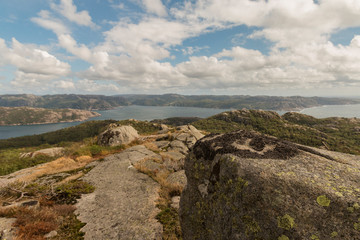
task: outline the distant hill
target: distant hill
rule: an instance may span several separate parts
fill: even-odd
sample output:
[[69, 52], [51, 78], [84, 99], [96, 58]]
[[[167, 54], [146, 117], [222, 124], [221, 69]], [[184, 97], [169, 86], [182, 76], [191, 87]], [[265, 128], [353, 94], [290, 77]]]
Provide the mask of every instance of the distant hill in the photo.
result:
[[79, 109], [92, 110], [98, 110], [111, 109], [115, 107], [121, 106], [128, 105], [128, 103], [123, 97], [119, 96], [88, 95], [65, 94], [59, 95], [49, 95], [39, 96], [28, 94], [21, 94], [19, 95], [0, 95], [0, 106], [7, 107], [18, 107], [22, 106], [44, 108], [54, 109], [65, 108]]
[[73, 109], [47, 109], [43, 108], [21, 107], [0, 107], [0, 125], [19, 125], [36, 124], [53, 123], [64, 122], [83, 121], [93, 117], [99, 116], [100, 114], [93, 112], [85, 110]]
[[233, 96], [227, 95], [193, 95], [166, 94], [162, 95], [122, 95], [131, 105], [154, 106], [169, 106], [192, 107], [210, 108], [235, 109], [240, 109], [244, 108], [251, 109], [278, 110], [290, 111], [291, 110], [298, 110], [311, 107], [325, 105], [336, 105], [355, 104], [360, 103], [360, 99], [333, 98], [313, 97], [306, 97], [294, 96], [288, 97], [266, 96], [256, 96], [234, 95]]
[[153, 95], [120, 95], [114, 96], [92, 95], [78, 95], [74, 94], [50, 95], [40, 96], [25, 94], [19, 95], [0, 95], [0, 106], [9, 107], [17, 107], [22, 106], [48, 108], [52, 109], [57, 108], [66, 108], [92, 110], [101, 110], [110, 109], [121, 106], [135, 105], [148, 106], [168, 106], [191, 107], [211, 108], [234, 109], [240, 109], [244, 108], [251, 109], [278, 110], [288, 111], [324, 105], [334, 105], [355, 104], [360, 103], [360, 99], [333, 98], [292, 96], [290, 97], [265, 96], [225, 95], [183, 95], [175, 94]]
[[254, 130], [264, 134], [271, 135], [286, 140], [301, 144], [325, 149], [335, 151], [360, 155], [360, 119], [354, 118], [341, 118], [337, 117], [318, 119], [307, 115], [294, 112], [289, 112], [281, 116], [275, 112], [258, 110], [234, 110], [215, 115], [208, 118], [193, 122], [192, 123], [196, 128], [213, 133], [223, 133], [241, 129]]

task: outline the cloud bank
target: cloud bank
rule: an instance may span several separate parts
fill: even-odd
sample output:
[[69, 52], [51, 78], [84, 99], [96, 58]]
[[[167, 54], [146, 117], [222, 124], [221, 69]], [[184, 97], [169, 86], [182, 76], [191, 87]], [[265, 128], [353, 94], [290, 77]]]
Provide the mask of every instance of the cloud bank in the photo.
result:
[[[93, 21], [90, 11], [79, 11], [72, 0], [62, 0], [57, 3], [50, 3], [51, 10], [43, 10], [31, 19], [33, 23], [56, 33], [59, 47], [75, 58], [86, 62], [91, 66], [81, 71], [72, 71], [70, 64], [63, 59], [59, 60], [56, 55], [21, 43], [13, 39], [11, 48], [7, 46], [4, 40], [0, 41], [0, 50], [4, 55], [3, 64], [13, 64], [17, 69], [12, 84], [19, 86], [27, 84], [34, 86], [53, 81], [52, 85], [62, 89], [75, 91], [81, 89], [88, 92], [99, 92], [103, 93], [107, 91], [123, 93], [129, 92], [187, 92], [188, 88], [195, 92], [214, 91], [214, 89], [233, 92], [250, 90], [297, 89], [301, 92], [307, 89], [350, 87], [360, 88], [360, 33], [354, 35], [349, 44], [334, 44], [331, 40], [332, 36], [342, 30], [360, 27], [360, 1], [346, 0], [272, 0], [268, 1], [232, 0], [203, 0], [178, 2], [170, 6], [169, 1], [153, 0], [132, 1], [145, 11], [134, 19], [130, 17], [120, 18], [106, 29]], [[242, 41], [232, 41], [233, 45], [218, 52], [202, 55], [193, 49], [207, 49], [209, 46], [182, 46], [186, 40], [228, 29], [236, 29], [237, 25], [255, 29], [248, 34], [237, 32], [233, 34], [240, 36], [247, 42], [262, 40], [271, 43], [267, 52], [245, 47]], [[81, 27], [86, 27], [93, 31], [97, 28], [103, 40], [89, 46], [77, 41], [71, 23]], [[189, 58], [183, 61], [173, 61], [178, 57], [175, 53], [178, 48]], [[114, 0], [107, 3], [114, 5]], [[120, 10], [127, 6], [122, 4]]]

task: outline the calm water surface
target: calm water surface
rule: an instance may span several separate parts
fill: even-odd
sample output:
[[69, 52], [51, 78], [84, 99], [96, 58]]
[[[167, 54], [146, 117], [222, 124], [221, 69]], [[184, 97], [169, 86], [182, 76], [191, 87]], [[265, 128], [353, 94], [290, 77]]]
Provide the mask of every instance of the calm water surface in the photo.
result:
[[[111, 110], [96, 111], [102, 115], [88, 120], [104, 120], [108, 119], [121, 120], [129, 119], [146, 120], [160, 119], [174, 117], [196, 117], [205, 118], [216, 114], [222, 112], [229, 110], [227, 109], [196, 108], [192, 107], [168, 107], [146, 106], [128, 106], [116, 108]], [[64, 128], [77, 125], [82, 122], [72, 122], [70, 123], [40, 124], [38, 125], [10, 126], [0, 126], [0, 139], [4, 139], [14, 137], [29, 135], [39, 134], [47, 132], [54, 131]]]
[[301, 111], [299, 112], [301, 113], [313, 116], [317, 118], [338, 117], [343, 117], [350, 118], [355, 117], [360, 118], [360, 104], [355, 104], [353, 105], [330, 105], [318, 107], [308, 108]]
[[[127, 106], [109, 110], [97, 111], [102, 115], [89, 120], [104, 120], [108, 119], [121, 120], [128, 119], [147, 120], [160, 119], [174, 117], [196, 117], [205, 118], [230, 109], [193, 108], [195, 107], [167, 107], [145, 106]], [[38, 125], [16, 126], [0, 126], [0, 139], [37, 134], [53, 131], [80, 124], [82, 122], [73, 122], [69, 123], [42, 124]], [[360, 117], [360, 104], [355, 105], [332, 105], [319, 107], [315, 107], [302, 110], [301, 113], [313, 116], [317, 118], [334, 117]], [[285, 112], [279, 111], [279, 115]]]

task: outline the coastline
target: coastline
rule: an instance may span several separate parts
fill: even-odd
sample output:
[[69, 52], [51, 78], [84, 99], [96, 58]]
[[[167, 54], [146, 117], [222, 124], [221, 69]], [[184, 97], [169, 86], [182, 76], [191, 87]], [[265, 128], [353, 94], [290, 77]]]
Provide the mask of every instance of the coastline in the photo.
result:
[[78, 122], [82, 122], [90, 119], [93, 118], [101, 116], [101, 114], [97, 112], [93, 112], [94, 114], [94, 116], [89, 117], [79, 118], [71, 120], [60, 121], [44, 122], [40, 122], [24, 124], [0, 124], [0, 126], [30, 126], [35, 125], [50, 124], [67, 123]]

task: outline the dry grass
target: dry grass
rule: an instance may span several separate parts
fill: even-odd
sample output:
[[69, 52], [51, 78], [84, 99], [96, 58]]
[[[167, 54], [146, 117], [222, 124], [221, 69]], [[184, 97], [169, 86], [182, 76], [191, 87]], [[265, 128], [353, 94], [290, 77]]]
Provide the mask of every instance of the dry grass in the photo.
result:
[[68, 177], [57, 183], [57, 185], [65, 184], [66, 183], [77, 179], [85, 175], [84, 174], [83, 172], [79, 172], [79, 173], [72, 175]]
[[168, 240], [175, 240], [182, 239], [181, 235], [181, 231], [180, 222], [177, 210], [171, 207], [170, 208], [171, 200], [172, 196], [179, 196], [183, 190], [182, 186], [178, 184], [172, 184], [167, 181], [167, 179], [170, 173], [168, 170], [164, 169], [160, 171], [153, 171], [147, 168], [140, 162], [139, 162], [133, 166], [140, 172], [146, 174], [159, 183], [161, 187], [159, 193], [159, 197], [157, 200], [157, 205], [161, 211], [157, 216], [157, 219], [162, 223], [163, 227], [163, 239]]
[[160, 150], [156, 144], [155, 145], [153, 141], [147, 141], [142, 144], [148, 149], [154, 152], [160, 152]]
[[17, 227], [17, 234], [15, 239], [20, 240], [26, 240], [30, 239], [39, 240], [45, 239], [44, 235], [52, 231], [57, 229], [58, 225], [57, 218], [57, 214], [50, 207], [44, 207], [39, 209], [21, 208], [17, 210], [15, 215], [16, 219], [14, 226]]
[[58, 230], [64, 223], [67, 219], [72, 217], [75, 207], [71, 205], [56, 205], [47, 201], [45, 205], [41, 204], [39, 208], [26, 208], [22, 207], [11, 210], [11, 216], [16, 218], [14, 225], [17, 229], [15, 240], [43, 240], [45, 239], [44, 235], [54, 230]]
[[13, 226], [17, 228], [15, 240], [43, 240], [45, 239], [44, 235], [54, 230], [58, 231], [60, 238], [55, 239], [67, 239], [78, 240], [82, 239], [83, 233], [79, 231], [83, 226], [83, 224], [77, 220], [74, 214], [75, 206], [63, 203], [72, 202], [84, 192], [88, 193], [94, 190], [92, 186], [81, 181], [71, 181], [58, 187], [52, 191], [49, 186], [42, 185], [33, 183], [28, 185], [21, 183], [14, 184], [5, 191], [14, 191], [9, 193], [10, 195], [18, 192], [26, 192], [37, 199], [39, 199], [39, 205], [35, 207], [24, 207], [15, 204], [11, 206], [4, 207], [0, 207], [0, 217], [17, 218]]
[[82, 157], [77, 157], [75, 160], [71, 158], [67, 157], [62, 157], [53, 161], [34, 168], [35, 169], [32, 169], [30, 173], [26, 175], [21, 177], [18, 179], [19, 181], [30, 182], [41, 176], [54, 174], [62, 172], [69, 171], [84, 167], [85, 166], [89, 163], [95, 160], [95, 159], [89, 156], [80, 156]]

